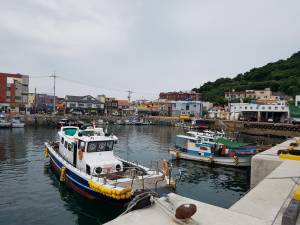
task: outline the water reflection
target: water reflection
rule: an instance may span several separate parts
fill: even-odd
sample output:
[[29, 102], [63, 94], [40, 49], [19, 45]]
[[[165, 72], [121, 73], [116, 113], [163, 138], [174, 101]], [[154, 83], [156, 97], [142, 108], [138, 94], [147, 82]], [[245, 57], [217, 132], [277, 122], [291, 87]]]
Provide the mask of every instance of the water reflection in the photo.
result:
[[188, 161], [184, 160], [175, 160], [171, 162], [173, 162], [174, 174], [178, 173], [179, 170], [181, 170], [182, 174], [180, 179], [177, 185], [177, 193], [187, 197], [200, 200], [204, 202], [226, 208], [230, 207], [233, 203], [237, 201], [249, 188], [249, 178], [250, 173], [249, 169], [239, 169], [227, 167], [216, 166], [212, 167], [208, 165], [197, 162]]
[[[26, 129], [0, 130], [0, 185], [1, 189], [0, 196], [0, 224], [12, 225], [19, 224], [38, 224], [47, 225], [62, 224], [67, 225], [82, 224], [101, 224], [110, 220], [121, 212], [106, 205], [90, 202], [59, 183], [57, 178], [50, 169], [48, 163], [43, 154], [44, 142], [48, 140], [54, 140], [57, 135], [57, 130], [48, 128], [24, 128]], [[181, 195], [223, 207], [229, 207], [247, 191], [249, 186], [249, 172], [244, 170], [220, 167], [213, 168], [197, 162], [179, 160], [173, 162], [174, 172], [178, 173], [179, 169], [183, 171], [182, 180], [178, 183], [177, 192]], [[171, 158], [167, 151], [174, 142], [176, 134], [185, 132], [182, 130], [168, 127], [152, 126], [114, 126], [109, 129], [120, 138], [114, 152], [123, 158], [131, 160], [137, 160], [146, 164], [151, 161], [158, 161]], [[270, 142], [277, 143], [281, 141], [270, 139]], [[244, 141], [252, 141], [247, 136]]]
[[102, 224], [115, 218], [122, 213], [123, 209], [122, 207], [114, 207], [110, 205], [104, 204], [103, 202], [91, 201], [84, 198], [75, 192], [71, 190], [62, 183], [60, 183], [58, 178], [53, 172], [50, 167], [48, 163], [45, 166], [45, 174], [49, 175], [51, 180], [50, 185], [54, 187], [58, 191], [60, 199], [64, 202], [64, 206], [66, 210], [72, 212], [72, 214], [76, 215], [76, 224], [81, 225], [89, 225]]

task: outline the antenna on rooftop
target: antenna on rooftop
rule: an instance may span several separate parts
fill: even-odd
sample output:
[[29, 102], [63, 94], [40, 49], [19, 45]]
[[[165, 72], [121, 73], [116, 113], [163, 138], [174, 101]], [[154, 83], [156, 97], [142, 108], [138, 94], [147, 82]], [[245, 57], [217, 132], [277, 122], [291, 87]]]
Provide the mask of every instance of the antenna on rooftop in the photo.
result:
[[128, 92], [128, 100], [130, 104], [131, 101], [131, 94], [135, 93], [129, 89], [127, 92]]

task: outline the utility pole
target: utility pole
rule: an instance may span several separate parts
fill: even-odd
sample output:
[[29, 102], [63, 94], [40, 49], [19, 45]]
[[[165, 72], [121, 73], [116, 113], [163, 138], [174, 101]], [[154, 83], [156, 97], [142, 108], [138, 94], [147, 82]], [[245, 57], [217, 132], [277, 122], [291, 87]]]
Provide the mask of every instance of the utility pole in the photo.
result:
[[129, 104], [131, 101], [131, 94], [135, 93], [133, 92], [129, 89], [127, 92], [128, 92], [128, 98]]
[[34, 100], [34, 112], [36, 115], [37, 111], [37, 100], [36, 87], [35, 90], [34, 97], [35, 95]]
[[58, 78], [58, 75], [57, 77], [54, 71], [53, 75], [49, 76], [49, 77], [53, 78], [53, 83], [54, 81], [53, 88], [54, 92], [53, 97], [53, 114], [55, 114], [56, 110], [56, 98], [55, 94], [56, 82], [56, 78]]

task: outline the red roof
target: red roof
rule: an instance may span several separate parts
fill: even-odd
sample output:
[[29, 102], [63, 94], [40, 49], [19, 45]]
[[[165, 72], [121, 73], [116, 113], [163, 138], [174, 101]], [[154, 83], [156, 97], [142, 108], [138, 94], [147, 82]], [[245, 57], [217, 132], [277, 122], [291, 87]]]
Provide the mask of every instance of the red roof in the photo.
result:
[[129, 105], [129, 101], [127, 100], [116, 100], [118, 101], [118, 105]]

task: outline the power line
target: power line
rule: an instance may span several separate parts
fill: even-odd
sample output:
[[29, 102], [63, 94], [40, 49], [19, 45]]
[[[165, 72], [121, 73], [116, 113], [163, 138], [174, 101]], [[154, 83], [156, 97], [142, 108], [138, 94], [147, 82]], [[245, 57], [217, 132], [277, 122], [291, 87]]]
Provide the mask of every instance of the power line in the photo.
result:
[[[128, 90], [124, 89], [112, 88], [105, 87], [92, 84], [67, 78], [61, 77], [56, 76], [56, 78], [58, 78], [61, 80], [68, 81], [66, 82], [71, 82], [76, 84], [85, 86], [94, 88], [101, 89], [108, 91], [113, 91], [117, 92], [124, 93], [124, 91], [128, 93], [128, 97], [132, 98], [131, 97], [131, 94], [135, 93], [140, 94], [155, 95], [158, 93], [150, 92], [145, 92], [140, 90], [136, 90], [133, 92], [130, 89]], [[31, 75], [28, 77], [33, 78], [54, 78], [53, 75], [49, 76], [50, 75], [33, 76]], [[129, 91], [132, 92], [129, 95]]]

